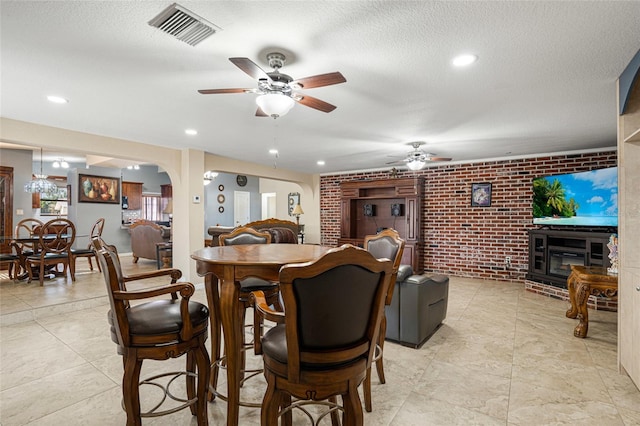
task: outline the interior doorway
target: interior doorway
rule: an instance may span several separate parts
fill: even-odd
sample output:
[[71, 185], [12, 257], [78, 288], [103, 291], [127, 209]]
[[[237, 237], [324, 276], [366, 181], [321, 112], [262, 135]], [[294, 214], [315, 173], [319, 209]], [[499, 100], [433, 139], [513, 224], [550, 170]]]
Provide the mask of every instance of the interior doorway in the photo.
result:
[[270, 218], [276, 218], [276, 206], [277, 208], [276, 199], [276, 193], [261, 193], [262, 200], [261, 209], [261, 219], [264, 220]]
[[239, 226], [250, 222], [250, 192], [242, 191], [234, 191], [234, 226]]
[[[13, 167], [0, 166], [0, 213], [1, 218], [0, 227], [0, 234], [4, 237], [10, 237], [13, 232]], [[0, 248], [0, 252], [5, 253], [11, 253], [11, 248], [9, 244], [9, 239], [5, 238], [1, 244]]]

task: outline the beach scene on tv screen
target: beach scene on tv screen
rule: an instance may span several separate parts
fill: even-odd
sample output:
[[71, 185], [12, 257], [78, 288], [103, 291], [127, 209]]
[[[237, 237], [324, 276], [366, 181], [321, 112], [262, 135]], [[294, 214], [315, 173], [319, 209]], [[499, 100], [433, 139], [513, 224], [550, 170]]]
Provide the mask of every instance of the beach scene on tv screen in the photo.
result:
[[533, 202], [533, 210], [534, 224], [547, 225], [609, 226], [617, 226], [618, 204], [617, 167], [599, 169], [586, 172], [541, 177], [534, 179], [533, 184], [534, 197]]

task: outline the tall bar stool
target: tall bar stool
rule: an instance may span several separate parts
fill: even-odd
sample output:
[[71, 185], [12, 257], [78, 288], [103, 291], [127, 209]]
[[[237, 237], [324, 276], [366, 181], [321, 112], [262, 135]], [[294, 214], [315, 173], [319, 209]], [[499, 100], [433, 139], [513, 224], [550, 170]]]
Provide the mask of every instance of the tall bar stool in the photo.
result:
[[[123, 403], [127, 416], [127, 426], [141, 425], [141, 417], [154, 417], [169, 414], [188, 407], [193, 415], [197, 416], [197, 425], [208, 425], [207, 410], [207, 390], [210, 367], [210, 360], [205, 345], [208, 329], [209, 310], [205, 305], [189, 300], [196, 288], [190, 283], [177, 281], [182, 275], [178, 269], [166, 269], [127, 276], [122, 274], [119, 258], [115, 247], [108, 245], [99, 237], [95, 237], [92, 242], [106, 282], [111, 308], [108, 314], [112, 340], [118, 345], [118, 353], [123, 356], [124, 372], [122, 384]], [[186, 354], [186, 371], [162, 374], [140, 382], [140, 371], [144, 359], [163, 360], [179, 357]], [[159, 404], [144, 414], [140, 411], [139, 384], [152, 384], [164, 389], [166, 395]], [[171, 279], [171, 284], [142, 290], [128, 291], [125, 285], [129, 282], [168, 275]], [[169, 389], [174, 380], [183, 375], [186, 377], [187, 399], [176, 397]], [[182, 403], [182, 405], [162, 411], [157, 411], [167, 397]], [[154, 380], [167, 376], [174, 376], [165, 387]], [[131, 301], [140, 301], [151, 298], [155, 300], [131, 305]], [[156, 300], [161, 295], [171, 295], [170, 299]]]
[[[384, 258], [390, 259], [393, 263], [393, 269], [391, 281], [385, 299], [385, 306], [391, 304], [394, 289], [398, 272], [402, 258], [405, 242], [394, 229], [389, 228], [382, 231], [375, 235], [365, 236], [364, 243], [364, 248], [368, 251], [375, 257], [379, 259]], [[386, 316], [383, 312], [374, 360], [378, 376], [381, 384], [386, 382], [384, 373], [383, 356], [383, 351], [387, 326]], [[365, 402], [365, 408], [367, 412], [372, 412], [371, 389], [371, 367], [368, 367], [367, 374], [363, 386]]]
[[[279, 287], [278, 283], [251, 276], [236, 283], [240, 288], [238, 303], [240, 304], [243, 313], [241, 321], [244, 325], [246, 309], [254, 306], [251, 292], [261, 290], [270, 304], [281, 308], [279, 300]], [[220, 234], [219, 239], [220, 246], [255, 244], [271, 244], [271, 234], [267, 232], [261, 232], [249, 227], [239, 227], [227, 234]], [[214, 360], [210, 380], [209, 400], [213, 400], [217, 396], [226, 401], [226, 396], [217, 391], [217, 382], [220, 368], [225, 366], [225, 357], [220, 355], [220, 341], [218, 338], [218, 348], [212, 348], [211, 356]], [[247, 370], [243, 367], [243, 382], [261, 373], [262, 369]], [[246, 366], [246, 350], [253, 347], [253, 342], [243, 342], [241, 365]], [[240, 401], [240, 406], [253, 407], [261, 407], [260, 403], [256, 402]], [[221, 328], [221, 323], [216, 314], [211, 317], [212, 327]], [[262, 322], [254, 330], [254, 340], [261, 338]]]

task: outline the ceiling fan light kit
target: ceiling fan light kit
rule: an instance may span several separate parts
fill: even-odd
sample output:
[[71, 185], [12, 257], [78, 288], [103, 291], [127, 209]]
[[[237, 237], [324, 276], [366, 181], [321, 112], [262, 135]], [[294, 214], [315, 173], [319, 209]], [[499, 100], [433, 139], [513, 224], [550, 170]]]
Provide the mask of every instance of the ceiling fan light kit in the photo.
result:
[[280, 93], [276, 92], [261, 95], [256, 98], [256, 103], [265, 114], [275, 118], [283, 116], [287, 114], [291, 110], [294, 105], [294, 100], [290, 97]]
[[425, 166], [426, 162], [424, 161], [417, 160], [414, 160], [407, 162], [407, 166], [410, 170], [415, 171], [420, 170]]
[[413, 151], [409, 152], [403, 160], [390, 162], [386, 164], [400, 164], [405, 163], [408, 168], [413, 171], [421, 170], [426, 164], [428, 162], [433, 162], [450, 161], [452, 158], [438, 157], [434, 154], [426, 152], [419, 148], [427, 143], [421, 141], [417, 141], [408, 143], [406, 144], [413, 147]]
[[308, 107], [327, 113], [332, 111], [337, 107], [314, 97], [294, 92], [294, 90], [309, 89], [343, 83], [347, 81], [340, 72], [335, 72], [311, 76], [295, 80], [290, 76], [279, 71], [286, 61], [285, 55], [277, 52], [267, 54], [268, 62], [273, 71], [267, 73], [249, 58], [239, 57], [228, 58], [231, 62], [248, 75], [257, 81], [258, 87], [254, 89], [246, 88], [202, 89], [197, 92], [204, 94], [255, 93], [260, 95], [256, 98], [256, 102], [259, 107], [255, 116], [263, 117], [270, 116], [275, 118], [286, 115], [296, 102]]

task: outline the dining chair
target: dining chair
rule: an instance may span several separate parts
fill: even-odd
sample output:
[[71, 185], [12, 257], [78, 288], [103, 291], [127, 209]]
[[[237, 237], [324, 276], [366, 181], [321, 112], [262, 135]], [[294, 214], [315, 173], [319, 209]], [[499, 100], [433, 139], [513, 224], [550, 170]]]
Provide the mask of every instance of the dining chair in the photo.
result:
[[13, 240], [13, 245], [16, 251], [16, 253], [20, 258], [21, 267], [25, 267], [25, 260], [27, 256], [33, 255], [38, 245], [38, 237], [40, 230], [44, 223], [38, 219], [32, 218], [27, 218], [18, 222], [14, 229]]
[[29, 277], [28, 282], [32, 282], [34, 275], [34, 269], [37, 268], [40, 285], [43, 286], [46, 267], [53, 267], [53, 274], [58, 272], [57, 266], [63, 264], [63, 273], [66, 278], [68, 268], [73, 282], [75, 280], [75, 273], [70, 266], [71, 256], [70, 251], [75, 239], [76, 232], [75, 225], [70, 220], [63, 218], [57, 218], [47, 222], [43, 225], [39, 227], [38, 242], [37, 247], [34, 248], [34, 253], [26, 257], [25, 262]]
[[19, 260], [20, 260], [19, 256], [13, 253], [0, 253], [0, 265], [7, 265], [8, 278], [16, 281], [17, 277], [20, 267]]
[[[238, 302], [240, 304], [242, 314], [241, 323], [245, 324], [245, 317], [246, 309], [253, 306], [253, 302], [251, 296], [251, 291], [261, 290], [270, 304], [280, 307], [279, 300], [279, 287], [277, 282], [273, 282], [257, 277], [250, 276], [241, 280], [237, 284], [240, 288]], [[253, 244], [271, 244], [271, 234], [267, 232], [261, 232], [249, 227], [239, 227], [227, 234], [222, 234], [218, 237], [220, 246], [242, 245]], [[211, 378], [211, 386], [214, 391], [217, 387], [218, 369], [224, 364], [225, 360], [224, 356], [217, 359], [214, 363]], [[254, 341], [259, 340], [262, 334], [262, 330], [263, 322], [254, 327]], [[245, 343], [243, 345], [241, 365], [245, 365], [246, 358], [245, 351], [248, 347], [253, 347], [253, 342]], [[216, 314], [212, 316], [212, 327], [221, 327], [221, 320]], [[243, 374], [248, 373], [250, 374], [249, 378], [262, 372], [262, 370], [254, 370], [248, 371], [243, 369]], [[257, 404], [242, 402], [239, 405], [252, 406], [256, 406]], [[212, 394], [209, 399], [211, 400], [216, 396]], [[221, 353], [218, 347], [216, 354]]]
[[[100, 236], [92, 237], [92, 245], [104, 276], [111, 309], [107, 315], [110, 326], [112, 341], [117, 344], [118, 354], [122, 355], [124, 370], [122, 382], [123, 405], [127, 415], [127, 425], [141, 425], [141, 417], [156, 417], [175, 412], [188, 407], [200, 426], [208, 424], [207, 390], [210, 367], [210, 360], [205, 345], [207, 337], [209, 312], [205, 305], [189, 300], [195, 291], [194, 284], [176, 281], [182, 277], [181, 270], [167, 269], [124, 275], [116, 248], [104, 242]], [[140, 376], [143, 360], [148, 359], [161, 361], [186, 355], [186, 371], [163, 373], [140, 382]], [[165, 390], [160, 403], [147, 412], [141, 412], [139, 384], [151, 384]], [[171, 279], [169, 284], [133, 290], [126, 289], [128, 283], [159, 277], [166, 277]], [[169, 391], [169, 385], [182, 374], [186, 377], [187, 400]], [[162, 411], [157, 411], [168, 397], [182, 405], [168, 407]], [[155, 379], [173, 377], [165, 386]], [[164, 295], [170, 295], [170, 298], [158, 299]]]
[[[391, 279], [393, 267], [390, 260], [379, 260], [365, 250], [348, 244], [331, 250], [315, 261], [282, 266], [279, 276], [284, 312], [271, 308], [261, 291], [252, 293], [256, 308], [268, 318], [273, 316], [282, 318], [277, 325], [266, 332], [262, 339], [264, 370], [267, 386], [262, 403], [261, 422], [262, 426], [275, 426], [280, 416], [284, 423], [291, 424], [293, 410], [321, 401], [329, 410], [332, 420], [337, 421], [338, 410], [342, 410], [344, 425], [363, 425], [363, 412], [358, 388], [365, 378], [367, 369], [371, 366], [384, 310], [384, 302]], [[337, 396], [341, 396], [342, 406], [337, 405]]]
[[[103, 230], [105, 222], [105, 218], [99, 218], [93, 225], [90, 232], [89, 236], [90, 240], [86, 248], [71, 248], [71, 269], [73, 274], [75, 275], [76, 266], [76, 262], [77, 258], [87, 258], [89, 265], [91, 271], [93, 271], [93, 265], [91, 259], [96, 257], [96, 256], [91, 243], [92, 239], [96, 237], [101, 237]], [[96, 262], [98, 270], [101, 271], [101, 267], [99, 262]]]
[[[385, 305], [390, 305], [391, 303], [396, 280], [403, 254], [405, 242], [394, 229], [388, 228], [375, 235], [369, 235], [364, 237], [364, 248], [378, 259], [385, 258], [393, 261], [393, 267], [391, 281], [385, 299]], [[386, 382], [384, 373], [383, 356], [383, 351], [387, 326], [386, 315], [383, 313], [374, 360], [378, 376], [381, 384]], [[372, 412], [371, 389], [371, 369], [369, 367], [363, 387], [365, 402], [365, 408], [367, 412]]]

